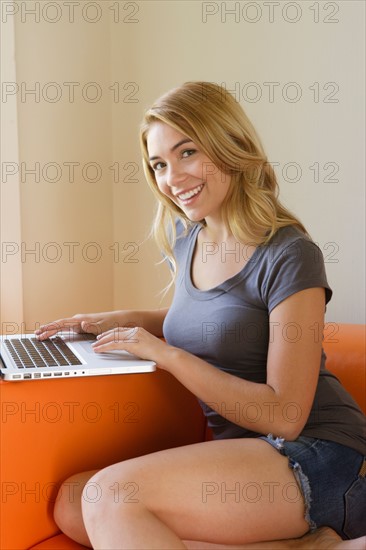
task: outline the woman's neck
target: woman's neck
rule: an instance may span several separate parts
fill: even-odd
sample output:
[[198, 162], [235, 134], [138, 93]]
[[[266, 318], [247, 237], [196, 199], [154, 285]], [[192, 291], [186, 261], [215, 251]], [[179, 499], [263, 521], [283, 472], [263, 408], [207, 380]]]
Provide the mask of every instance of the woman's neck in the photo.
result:
[[205, 219], [206, 224], [202, 230], [202, 235], [208, 240], [212, 242], [227, 242], [231, 241], [235, 239], [231, 231], [223, 221], [222, 219], [209, 219]]

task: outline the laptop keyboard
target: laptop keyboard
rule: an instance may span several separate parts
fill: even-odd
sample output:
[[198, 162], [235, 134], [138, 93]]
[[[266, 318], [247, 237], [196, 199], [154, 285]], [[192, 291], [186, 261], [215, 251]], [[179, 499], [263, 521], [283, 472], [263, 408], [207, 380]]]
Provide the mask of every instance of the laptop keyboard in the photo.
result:
[[41, 341], [34, 338], [5, 339], [4, 343], [18, 368], [50, 367], [54, 367], [76, 365], [82, 365], [81, 361], [77, 357], [60, 337], [57, 336], [47, 340]]

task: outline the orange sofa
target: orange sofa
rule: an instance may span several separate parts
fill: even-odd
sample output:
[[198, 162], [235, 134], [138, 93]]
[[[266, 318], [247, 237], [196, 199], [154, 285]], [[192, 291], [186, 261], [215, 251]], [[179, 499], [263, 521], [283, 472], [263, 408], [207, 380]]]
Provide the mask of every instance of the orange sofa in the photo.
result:
[[[21, 382], [0, 382], [1, 412], [1, 502], [0, 549], [8, 550], [80, 550], [84, 548], [60, 533], [53, 520], [52, 512], [59, 485], [65, 478], [78, 471], [100, 468], [127, 458], [166, 448], [202, 441], [207, 437], [206, 424], [195, 397], [166, 372], [159, 370], [155, 373], [130, 375]], [[328, 358], [327, 367], [336, 374], [366, 413], [365, 325], [327, 323], [324, 335], [324, 348]]]

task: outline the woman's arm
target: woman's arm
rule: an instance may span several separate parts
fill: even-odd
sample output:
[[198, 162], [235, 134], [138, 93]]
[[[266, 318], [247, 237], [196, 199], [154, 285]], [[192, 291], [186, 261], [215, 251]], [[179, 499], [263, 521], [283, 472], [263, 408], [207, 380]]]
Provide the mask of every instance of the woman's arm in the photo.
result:
[[49, 338], [58, 332], [64, 330], [71, 330], [75, 332], [80, 332], [91, 333], [98, 335], [110, 330], [114, 330], [120, 327], [131, 327], [140, 326], [155, 336], [161, 337], [163, 333], [162, 329], [164, 320], [169, 308], [162, 309], [141, 311], [129, 310], [123, 310], [117, 311], [86, 314], [77, 314], [71, 317], [56, 320], [41, 326], [35, 333], [38, 338], [42, 340]]
[[[267, 364], [267, 383], [254, 383], [224, 372], [188, 352], [168, 345], [140, 329], [122, 330], [118, 342], [113, 334], [107, 333], [100, 336], [94, 350], [100, 352], [116, 349], [125, 349], [144, 358], [156, 361], [159, 367], [170, 372], [189, 390], [225, 418], [247, 429], [265, 434], [271, 433], [289, 440], [296, 439], [301, 432], [307, 420], [314, 397], [320, 368], [325, 302], [324, 288], [310, 288], [294, 294], [275, 307], [270, 316], [270, 339]], [[319, 330], [314, 333], [314, 326]]]
[[138, 326], [143, 328], [153, 335], [157, 337], [163, 337], [163, 323], [166, 316], [170, 308], [163, 308], [154, 310], [121, 311], [122, 316], [127, 316], [131, 319], [129, 322], [129, 326]]
[[[281, 303], [270, 313], [270, 338], [267, 362], [267, 379], [265, 384], [247, 381], [224, 372], [181, 350], [175, 351], [175, 361], [169, 361], [167, 369], [193, 393], [222, 416], [245, 428], [265, 434], [270, 432], [289, 440], [296, 439], [301, 432], [308, 418], [314, 397], [320, 368], [325, 305], [324, 288], [312, 288], [294, 294]], [[319, 328], [315, 334], [314, 327]]]

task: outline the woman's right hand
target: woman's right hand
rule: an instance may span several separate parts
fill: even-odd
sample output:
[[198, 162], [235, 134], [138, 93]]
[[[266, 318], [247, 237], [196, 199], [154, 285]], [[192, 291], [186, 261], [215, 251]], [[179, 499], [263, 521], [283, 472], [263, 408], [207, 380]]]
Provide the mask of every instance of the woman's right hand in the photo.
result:
[[121, 311], [117, 312], [107, 312], [87, 314], [78, 314], [68, 318], [60, 319], [44, 325], [35, 331], [36, 336], [40, 341], [51, 337], [60, 331], [72, 331], [78, 333], [91, 333], [95, 335], [98, 335], [114, 328], [125, 326], [132, 326], [128, 319], [128, 314], [124, 315]]

